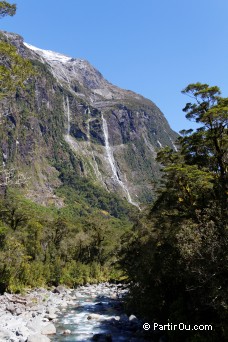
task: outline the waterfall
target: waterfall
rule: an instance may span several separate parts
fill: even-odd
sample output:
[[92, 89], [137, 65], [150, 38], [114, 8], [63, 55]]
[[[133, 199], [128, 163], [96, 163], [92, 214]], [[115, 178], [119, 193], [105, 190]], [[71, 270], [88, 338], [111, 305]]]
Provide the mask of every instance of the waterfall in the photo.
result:
[[160, 148], [164, 148], [163, 147], [159, 140], [157, 140], [157, 144], [158, 143]]
[[79, 148], [77, 141], [70, 135], [71, 122], [70, 107], [69, 103], [69, 99], [67, 96], [65, 100], [63, 97], [63, 103], [64, 113], [67, 118], [67, 125], [65, 138], [66, 142], [70, 145], [73, 150], [78, 150]]
[[138, 204], [137, 204], [133, 202], [128, 189], [125, 185], [121, 180], [118, 174], [117, 169], [115, 163], [115, 161], [112, 150], [109, 143], [109, 138], [107, 122], [105, 118], [103, 117], [103, 113], [102, 116], [103, 130], [105, 142], [105, 148], [107, 156], [107, 158], [111, 167], [113, 178], [121, 187], [123, 189], [127, 199], [129, 203], [138, 207]]
[[66, 106], [67, 120], [67, 136], [69, 139], [70, 131], [70, 110], [69, 103], [69, 99], [67, 96], [66, 100], [67, 108]]
[[172, 144], [175, 151], [177, 152], [178, 150], [174, 142], [168, 134], [166, 130], [163, 131], [166, 133], [167, 133], [168, 137]]
[[70, 133], [70, 113], [69, 100], [67, 96], [66, 99], [63, 97], [63, 105], [64, 113], [67, 118], [67, 122], [66, 135], [66, 139], [68, 140]]
[[[77, 140], [70, 136], [71, 120], [69, 100], [67, 96], [63, 101], [63, 105], [65, 114], [67, 118], [67, 125], [65, 139], [70, 145], [72, 149], [84, 155], [88, 154], [93, 158], [90, 162], [91, 165], [97, 178], [103, 185], [108, 192], [108, 189], [104, 181], [101, 173], [98, 167], [90, 139], [90, 123], [91, 119], [90, 116], [86, 122], [87, 130], [88, 148], [85, 148], [85, 144], [82, 149], [77, 141]], [[120, 186], [123, 190], [124, 194], [126, 195], [127, 201], [133, 205], [137, 206], [139, 208], [138, 204], [133, 201], [130, 195], [129, 191], [127, 187], [120, 178], [117, 170], [115, 161], [112, 150], [109, 143], [108, 127], [105, 119], [102, 114], [102, 120], [104, 137], [105, 141], [105, 148], [108, 161], [111, 168], [112, 173], [112, 177]], [[88, 111], [89, 117], [91, 113]]]
[[[112, 170], [113, 178], [119, 183], [121, 182], [117, 173], [117, 168], [116, 170], [115, 162], [112, 151], [111, 150], [109, 143], [108, 128], [106, 119], [103, 117], [103, 113], [102, 116], [103, 129], [105, 141], [105, 147], [108, 160]], [[121, 183], [121, 187], [123, 187], [122, 185]]]
[[92, 159], [91, 166], [92, 164], [93, 169], [98, 180], [100, 180], [100, 181], [106, 189], [108, 191], [109, 191], [104, 181], [103, 180], [102, 175], [99, 169], [94, 153], [93, 148], [91, 144], [90, 135], [90, 123], [91, 119], [90, 114], [90, 108], [88, 108], [88, 112], [87, 112], [89, 117], [87, 121], [86, 122], [87, 133], [88, 145], [89, 149], [91, 153]]

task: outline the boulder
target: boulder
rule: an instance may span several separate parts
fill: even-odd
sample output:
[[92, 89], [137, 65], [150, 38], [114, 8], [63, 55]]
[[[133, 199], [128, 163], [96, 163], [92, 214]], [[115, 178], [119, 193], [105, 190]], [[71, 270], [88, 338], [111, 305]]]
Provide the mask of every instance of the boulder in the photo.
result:
[[21, 308], [16, 308], [15, 312], [16, 314], [17, 315], [21, 315], [23, 311], [22, 312]]
[[87, 316], [87, 320], [95, 319], [96, 320], [100, 320], [101, 318], [102, 317], [98, 314], [92, 314], [94, 313], [91, 314]]
[[12, 314], [14, 314], [16, 310], [16, 308], [13, 304], [9, 304], [6, 306], [6, 310], [10, 312]]
[[27, 338], [21, 337], [18, 342], [27, 342]]
[[56, 316], [55, 311], [56, 311], [55, 308], [49, 308], [51, 307], [47, 308], [46, 313], [48, 313], [44, 316], [50, 320], [53, 320], [57, 318], [57, 314]]
[[50, 339], [47, 337], [43, 335], [37, 334], [33, 335], [28, 336], [27, 341], [28, 342], [50, 342]]
[[7, 339], [9, 339], [10, 334], [8, 330], [6, 329], [1, 328], [0, 331], [0, 341], [7, 341]]
[[66, 293], [66, 288], [63, 286], [60, 285], [54, 289], [53, 292], [53, 293], [62, 294]]
[[69, 304], [65, 301], [62, 301], [60, 304], [61, 307], [66, 308], [68, 305]]
[[57, 316], [56, 314], [52, 314], [45, 316], [50, 320], [54, 320], [58, 317]]
[[50, 315], [56, 314], [55, 313], [57, 310], [57, 308], [53, 307], [47, 307], [46, 312], [47, 313]]
[[43, 327], [41, 331], [41, 334], [46, 335], [51, 335], [56, 334], [56, 326], [55, 328], [54, 324], [50, 323], [49, 324]]
[[68, 330], [65, 330], [61, 333], [64, 335], [70, 335], [71, 334], [71, 330], [67, 329]]
[[18, 336], [22, 336], [22, 337], [30, 335], [28, 334], [31, 333], [28, 328], [22, 325], [19, 327], [18, 328], [16, 332], [17, 337]]
[[43, 326], [43, 324], [42, 317], [38, 316], [35, 316], [31, 321], [27, 323], [27, 325], [28, 329], [34, 332], [39, 332], [39, 334], [41, 330]]
[[136, 316], [134, 315], [130, 315], [129, 320], [131, 323], [138, 323], [138, 320]]

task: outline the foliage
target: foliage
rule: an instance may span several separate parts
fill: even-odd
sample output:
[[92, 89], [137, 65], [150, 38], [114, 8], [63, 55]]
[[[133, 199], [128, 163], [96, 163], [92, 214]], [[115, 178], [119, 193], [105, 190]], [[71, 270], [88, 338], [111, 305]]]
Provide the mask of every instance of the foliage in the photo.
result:
[[0, 200], [0, 292], [7, 290], [14, 292], [21, 291], [24, 287], [31, 286], [57, 285], [61, 283], [72, 286], [89, 282], [107, 281], [114, 276], [121, 277], [121, 273], [117, 269], [120, 248], [119, 243], [122, 235], [131, 228], [131, 224], [127, 218], [123, 219], [112, 216], [107, 212], [89, 204], [80, 199], [74, 191], [64, 193], [66, 197], [66, 205], [61, 209], [40, 206], [23, 197], [17, 190], [7, 187], [4, 197]]
[[218, 87], [210, 87], [205, 84], [190, 84], [183, 92], [193, 98], [193, 102], [187, 104], [184, 109], [189, 119], [193, 119], [203, 125], [195, 131], [183, 131], [179, 141], [179, 151], [175, 152], [167, 147], [158, 153], [158, 160], [163, 166], [163, 178], [157, 200], [148, 212], [143, 214], [140, 220], [135, 224], [134, 231], [125, 237], [124, 257], [122, 263], [132, 284], [129, 303], [138, 309], [139, 313], [146, 316], [148, 320], [164, 323], [171, 322], [175, 325], [182, 321], [186, 324], [212, 324], [213, 330], [209, 335], [205, 332], [198, 333], [191, 331], [181, 331], [169, 332], [170, 341], [184, 340], [188, 341], [225, 340], [228, 335], [226, 328], [228, 289], [227, 246], [228, 248], [227, 231], [227, 131], [228, 98], [222, 98]]
[[10, 44], [4, 41], [0, 41], [0, 57], [1, 61], [0, 70], [0, 97], [8, 96], [13, 93], [19, 88], [24, 86], [24, 82], [32, 75], [32, 71], [31, 63], [27, 60], [23, 59], [17, 52], [16, 48]]
[[[0, 99], [6, 96], [9, 96], [16, 92], [16, 90], [24, 86], [25, 81], [34, 73], [34, 71], [30, 62], [19, 55], [16, 48], [0, 37], [0, 58], [1, 62], [0, 67]], [[13, 16], [16, 12], [16, 4], [10, 4], [5, 1], [0, 1], [0, 19], [8, 15]]]
[[96, 207], [102, 210], [107, 211], [113, 216], [125, 219], [131, 215], [130, 213], [134, 211], [131, 205], [129, 205], [126, 201], [122, 200], [115, 194], [109, 193], [102, 188], [96, 185], [89, 179], [85, 177], [75, 175], [75, 172], [65, 168], [61, 166], [60, 171], [60, 178], [64, 185], [64, 186], [59, 188], [58, 193], [62, 196], [66, 196], [67, 200], [72, 200], [72, 195], [75, 201], [84, 202], [93, 207]]
[[16, 11], [16, 6], [15, 4], [11, 4], [5, 1], [0, 1], [0, 18], [1, 18], [8, 15], [11, 16], [15, 15]]
[[12, 45], [4, 41], [0, 41], [0, 57], [1, 61], [0, 70], [0, 98], [11, 95], [16, 92], [17, 89], [25, 87], [24, 86], [25, 81], [34, 73], [31, 63], [27, 60], [21, 57], [17, 52], [16, 48]]

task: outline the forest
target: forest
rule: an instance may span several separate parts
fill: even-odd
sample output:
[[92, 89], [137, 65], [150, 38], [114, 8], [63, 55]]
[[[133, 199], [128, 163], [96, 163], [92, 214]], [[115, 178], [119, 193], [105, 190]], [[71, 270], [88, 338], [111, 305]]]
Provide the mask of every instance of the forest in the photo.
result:
[[182, 131], [179, 140], [179, 147], [177, 152], [167, 148], [158, 152], [157, 160], [162, 164], [163, 175], [156, 200], [142, 215], [134, 225], [132, 233], [126, 235], [123, 250], [122, 266], [127, 272], [130, 282], [130, 295], [128, 305], [136, 305], [140, 313], [150, 318], [151, 322], [185, 322], [185, 324], [213, 324], [213, 332], [205, 333], [202, 337], [202, 332], [170, 332], [170, 341], [184, 340], [189, 341], [219, 341], [227, 339], [227, 301], [228, 297], [227, 238], [227, 157], [228, 138], [227, 133], [228, 98], [221, 98], [219, 88], [215, 86], [211, 87], [206, 84], [197, 83], [188, 85], [182, 92], [190, 97], [192, 102], [187, 103], [184, 109], [187, 118], [196, 122], [201, 126], [195, 130]]

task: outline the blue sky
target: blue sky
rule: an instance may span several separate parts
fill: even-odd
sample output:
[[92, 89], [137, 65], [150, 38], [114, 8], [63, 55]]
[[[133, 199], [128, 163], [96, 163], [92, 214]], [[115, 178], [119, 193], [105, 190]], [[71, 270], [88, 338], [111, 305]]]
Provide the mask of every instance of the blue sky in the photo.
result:
[[82, 58], [87, 60], [102, 73], [106, 79], [117, 86], [135, 91], [152, 100], [163, 112], [173, 129], [178, 131], [184, 128], [194, 127], [193, 123], [186, 120], [182, 109], [188, 100], [186, 96], [181, 94], [181, 90], [190, 83], [199, 82], [220, 86], [224, 98], [228, 96], [228, 1], [223, 0], [66, 0], [15, 0], [18, 9], [15, 17], [1, 19], [1, 29], [21, 34], [26, 42], [41, 48], [60, 52], [76, 58]]

